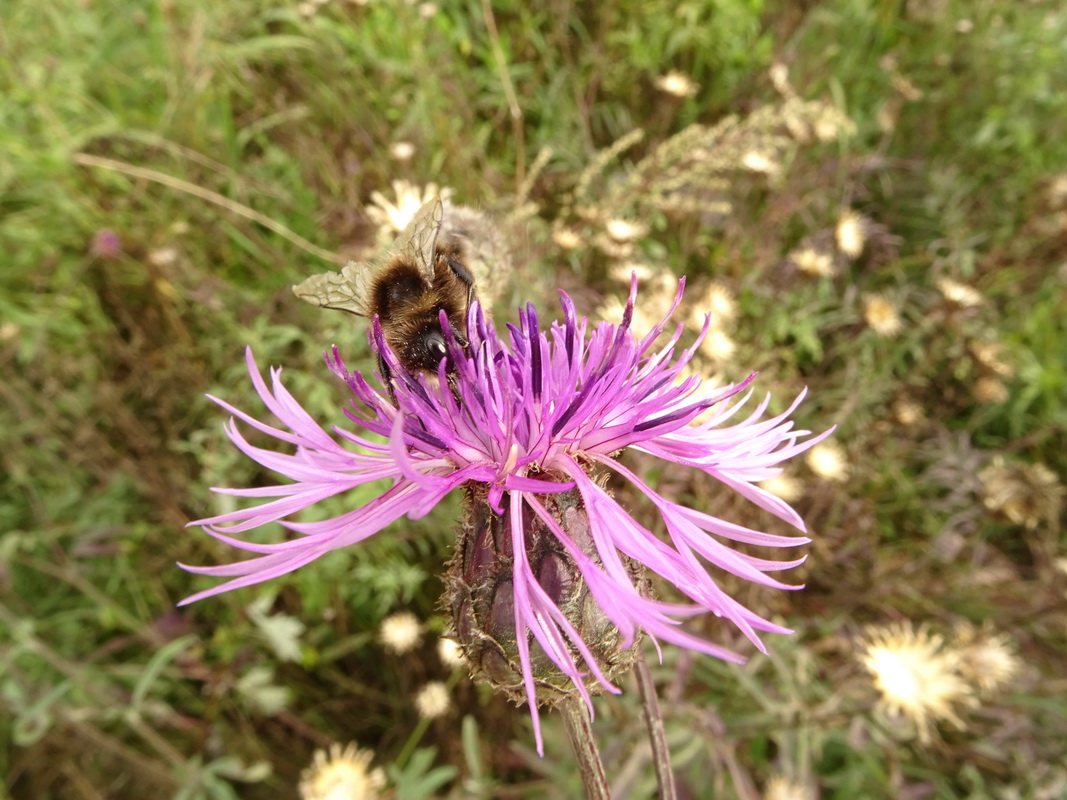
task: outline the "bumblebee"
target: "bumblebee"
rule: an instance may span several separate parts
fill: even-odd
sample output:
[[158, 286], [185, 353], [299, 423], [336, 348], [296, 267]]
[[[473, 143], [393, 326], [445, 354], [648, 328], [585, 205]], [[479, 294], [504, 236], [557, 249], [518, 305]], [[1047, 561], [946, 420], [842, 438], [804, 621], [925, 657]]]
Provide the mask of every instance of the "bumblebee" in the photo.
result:
[[[391, 247], [378, 257], [367, 262], [350, 262], [339, 271], [318, 274], [293, 287], [294, 294], [307, 302], [321, 307], [341, 310], [371, 319], [377, 314], [387, 344], [405, 370], [435, 374], [441, 361], [447, 354], [446, 339], [439, 312], [444, 311], [451, 331], [461, 346], [467, 346], [466, 325], [467, 312], [475, 294], [474, 274], [461, 262], [463, 247], [460, 236], [441, 238], [444, 205], [439, 197], [423, 205]], [[378, 356], [383, 377], [391, 387], [392, 376], [384, 360]]]

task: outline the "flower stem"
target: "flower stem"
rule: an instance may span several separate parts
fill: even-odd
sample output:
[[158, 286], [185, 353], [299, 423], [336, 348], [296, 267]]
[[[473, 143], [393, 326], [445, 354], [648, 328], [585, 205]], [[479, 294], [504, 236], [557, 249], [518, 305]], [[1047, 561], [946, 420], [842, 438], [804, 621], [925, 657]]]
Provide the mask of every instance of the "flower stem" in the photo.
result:
[[635, 671], [652, 749], [654, 767], [656, 773], [660, 800], [676, 800], [677, 795], [662, 716], [659, 704], [655, 685], [643, 651], [638, 656], [635, 666]]
[[564, 700], [558, 707], [561, 711], [567, 732], [589, 800], [611, 800], [611, 794], [593, 734], [589, 712], [582, 698], [576, 694]]

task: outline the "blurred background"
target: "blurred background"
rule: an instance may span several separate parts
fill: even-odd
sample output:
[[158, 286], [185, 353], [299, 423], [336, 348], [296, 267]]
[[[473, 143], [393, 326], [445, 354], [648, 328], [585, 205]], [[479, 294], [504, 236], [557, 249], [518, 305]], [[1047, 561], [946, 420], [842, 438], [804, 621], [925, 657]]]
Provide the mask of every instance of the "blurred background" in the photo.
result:
[[[697, 368], [726, 382], [756, 371], [779, 411], [806, 385], [799, 427], [838, 434], [766, 486], [796, 506], [813, 535], [808, 563], [784, 577], [807, 588], [779, 593], [722, 580], [742, 602], [797, 631], [768, 639], [766, 657], [715, 618], [688, 621], [691, 631], [754, 656], [741, 668], [667, 647], [654, 669], [683, 798], [1061, 798], [1067, 795], [1067, 561], [1062, 532], [1067, 416], [1067, 10], [1053, 0], [604, 1], [597, 3], [201, 0], [4, 0], [0, 36], [0, 460], [0, 773], [11, 798], [506, 797], [581, 796], [581, 784], [556, 715], [546, 715], [546, 759], [535, 756], [528, 714], [470, 682], [441, 637], [447, 623], [437, 607], [459, 502], [272, 582], [175, 609], [177, 600], [213, 584], [174, 565], [229, 562], [235, 554], [185, 523], [231, 507], [208, 487], [265, 485], [273, 479], [230, 446], [208, 392], [266, 419], [244, 369], [246, 344], [263, 365], [284, 365], [286, 385], [321, 423], [342, 423], [347, 389], [326, 371], [321, 353], [336, 342], [350, 367], [373, 370], [363, 320], [301, 304], [289, 286], [388, 243], [423, 199], [439, 191], [492, 215], [511, 245], [515, 267], [495, 308], [499, 324], [530, 300], [551, 320], [563, 286], [587, 316], [618, 321], [631, 271], [642, 280], [637, 324], [659, 318], [684, 274], [688, 325], [713, 315]], [[621, 696], [598, 699], [595, 731], [618, 797], [656, 796], [638, 694], [630, 681]], [[709, 480], [635, 461], [666, 493], [737, 522], [784, 534], [785, 527]], [[346, 496], [323, 514], [366, 499]]]

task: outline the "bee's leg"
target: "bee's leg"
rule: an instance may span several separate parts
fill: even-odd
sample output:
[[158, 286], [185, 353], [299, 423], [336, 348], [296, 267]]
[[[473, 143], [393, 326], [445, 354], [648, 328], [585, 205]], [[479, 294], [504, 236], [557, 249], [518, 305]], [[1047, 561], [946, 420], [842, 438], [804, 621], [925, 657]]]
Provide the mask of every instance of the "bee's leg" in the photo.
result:
[[467, 309], [468, 311], [474, 298], [474, 278], [472, 274], [464, 265], [450, 257], [446, 256], [446, 260], [449, 266], [458, 279], [462, 281], [467, 287]]
[[380, 352], [378, 355], [378, 363], [380, 374], [384, 383], [388, 390], [391, 402], [396, 408], [398, 405], [393, 380], [393, 373], [386, 360]]

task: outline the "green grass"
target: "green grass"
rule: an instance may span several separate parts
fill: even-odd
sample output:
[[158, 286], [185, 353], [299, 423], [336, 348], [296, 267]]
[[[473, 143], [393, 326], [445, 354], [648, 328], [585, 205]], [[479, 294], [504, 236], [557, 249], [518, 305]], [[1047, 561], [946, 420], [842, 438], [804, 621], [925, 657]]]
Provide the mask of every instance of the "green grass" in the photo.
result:
[[[615, 262], [593, 243], [608, 212], [642, 216], [651, 226], [632, 256], [697, 284], [715, 278], [739, 298], [728, 379], [754, 368], [779, 401], [808, 385], [798, 424], [818, 431], [834, 423], [852, 471], [840, 484], [820, 479], [799, 463], [790, 472], [804, 484], [797, 507], [814, 533], [802, 591], [778, 598], [726, 583], [743, 601], [797, 629], [741, 668], [667, 649], [657, 670], [677, 774], [694, 797], [754, 797], [777, 773], [805, 780], [825, 797], [1039, 797], [1062, 776], [1067, 718], [1059, 677], [1066, 652], [1061, 501], [1027, 527], [983, 506], [982, 472], [997, 456], [1067, 474], [1063, 306], [1067, 203], [1051, 190], [1067, 168], [1067, 16], [1054, 2], [766, 2], [750, 1], [494, 4], [495, 41], [478, 2], [443, 2], [432, 17], [403, 2], [328, 3], [307, 18], [296, 7], [255, 2], [101, 3], [7, 1], [0, 46], [0, 352], [5, 368], [0, 391], [0, 773], [12, 798], [291, 796], [315, 749], [350, 740], [374, 751], [397, 797], [538, 797], [551, 790], [581, 794], [559, 721], [547, 716], [547, 759], [534, 756], [527, 714], [441, 666], [433, 645], [446, 623], [436, 608], [458, 502], [271, 583], [175, 610], [177, 600], [209, 584], [173, 564], [229, 561], [227, 549], [183, 524], [226, 507], [208, 487], [254, 485], [272, 479], [229, 446], [208, 392], [246, 410], [260, 408], [244, 372], [243, 347], [251, 344], [261, 364], [285, 364], [286, 385], [320, 420], [343, 423], [344, 392], [324, 371], [320, 353], [336, 341], [351, 367], [373, 368], [362, 324], [300, 304], [288, 286], [331, 266], [299, 241], [346, 257], [374, 240], [369, 197], [398, 178], [453, 187], [458, 200], [508, 217], [525, 180], [536, 210], [510, 217], [518, 270], [497, 316], [528, 300], [551, 309], [555, 287], [566, 286], [588, 315], [624, 290], [606, 277]], [[780, 104], [767, 70], [781, 62], [798, 97], [831, 102], [855, 124], [855, 135], [792, 143], [775, 178], [728, 172], [731, 215], [664, 212], [646, 190], [615, 197], [635, 165], [692, 123], [711, 125]], [[882, 712], [855, 645], [864, 625], [901, 619], [944, 633], [966, 620], [1007, 636], [1026, 666], [1012, 683], [924, 744]], [[651, 769], [624, 770], [644, 736], [637, 691], [628, 683], [622, 696], [599, 701], [596, 729], [609, 769], [639, 798], [655, 794]], [[878, 227], [864, 255], [825, 278], [810, 278], [789, 264], [803, 242], [829, 241], [842, 208], [853, 208]], [[414, 610], [431, 632], [414, 655], [391, 657], [376, 640], [380, 620], [396, 609]], [[453, 713], [420, 727], [412, 696], [428, 680], [452, 681]], [[903, 331], [881, 337], [864, 322], [863, 296], [877, 291], [900, 300]], [[995, 373], [974, 356], [976, 342], [998, 342], [1009, 368], [1002, 399], [976, 398], [976, 385]], [[677, 491], [754, 526], [767, 521], [709, 484], [685, 480]], [[674, 67], [701, 84], [695, 98], [668, 101], [653, 80]], [[980, 290], [982, 305], [954, 310], [936, 290], [942, 277]], [[638, 126], [645, 137], [601, 165], [584, 194], [576, 184], [598, 155]], [[108, 229], [122, 241], [114, 257], [92, 252], [94, 236]], [[693, 630], [743, 648], [735, 633], [697, 619]], [[579, 231], [583, 244], [565, 253], [551, 239], [560, 226]], [[404, 139], [417, 147], [408, 164], [390, 159], [388, 145]], [[903, 399], [919, 405], [922, 418], [905, 425], [894, 410]], [[285, 237], [255, 221], [265, 216], [293, 234]], [[594, 220], [581, 208], [611, 201]]]

